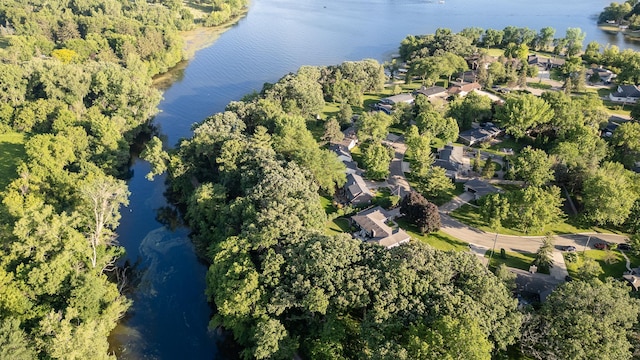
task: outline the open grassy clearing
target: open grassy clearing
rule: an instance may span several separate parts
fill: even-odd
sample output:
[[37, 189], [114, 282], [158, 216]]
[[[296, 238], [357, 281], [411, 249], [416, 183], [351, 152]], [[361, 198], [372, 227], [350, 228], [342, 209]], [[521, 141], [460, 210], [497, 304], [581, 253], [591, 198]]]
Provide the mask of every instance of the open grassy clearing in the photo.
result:
[[468, 251], [468, 243], [462, 241], [456, 238], [450, 236], [441, 231], [429, 234], [421, 234], [415, 226], [402, 217], [396, 220], [400, 228], [404, 230], [414, 239], [430, 245], [431, 246], [437, 249], [443, 250]]
[[0, 188], [4, 189], [9, 183], [17, 177], [16, 169], [19, 164], [25, 157], [25, 152], [24, 145], [26, 140], [23, 134], [11, 132], [13, 133], [0, 134]]

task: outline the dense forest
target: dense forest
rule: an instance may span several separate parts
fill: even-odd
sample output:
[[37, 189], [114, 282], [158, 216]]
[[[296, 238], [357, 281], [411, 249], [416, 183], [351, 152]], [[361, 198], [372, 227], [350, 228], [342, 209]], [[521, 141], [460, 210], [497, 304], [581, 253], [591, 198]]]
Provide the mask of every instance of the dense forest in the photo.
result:
[[[0, 237], [0, 359], [109, 359], [107, 337], [131, 302], [121, 293], [126, 283], [124, 273], [114, 265], [125, 249], [117, 246], [114, 230], [118, 224], [120, 207], [128, 203], [128, 190], [122, 178], [127, 175], [130, 146], [138, 135], [149, 130], [148, 126], [162, 95], [152, 87], [152, 76], [166, 71], [183, 59], [183, 43], [179, 31], [194, 28], [197, 18], [179, 1], [159, 1], [7, 0], [0, 3], [0, 135], [20, 139], [17, 173], [3, 173]], [[208, 4], [214, 14], [216, 6], [228, 9], [244, 4]]]

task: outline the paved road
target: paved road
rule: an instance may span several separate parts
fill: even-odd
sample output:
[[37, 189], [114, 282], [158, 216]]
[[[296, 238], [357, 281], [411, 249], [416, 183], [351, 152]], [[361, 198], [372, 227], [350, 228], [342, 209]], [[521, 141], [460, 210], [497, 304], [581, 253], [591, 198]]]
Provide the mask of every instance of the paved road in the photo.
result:
[[404, 138], [400, 136], [395, 142], [385, 141], [385, 144], [394, 148], [395, 152], [389, 167], [390, 173], [387, 182], [395, 189], [401, 188], [399, 194], [402, 198], [406, 194], [411, 191], [411, 187], [406, 179], [402, 168], [402, 164], [406, 150], [406, 146], [404, 143]]

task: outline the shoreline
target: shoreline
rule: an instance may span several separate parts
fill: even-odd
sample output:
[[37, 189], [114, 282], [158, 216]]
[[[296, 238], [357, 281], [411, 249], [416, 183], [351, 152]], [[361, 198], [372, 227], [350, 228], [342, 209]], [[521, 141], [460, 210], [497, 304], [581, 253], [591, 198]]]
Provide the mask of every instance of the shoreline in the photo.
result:
[[180, 77], [179, 73], [185, 69], [191, 59], [199, 51], [213, 45], [222, 34], [234, 26], [248, 14], [248, 7], [243, 12], [223, 25], [212, 27], [199, 26], [191, 30], [179, 32], [184, 42], [183, 50], [184, 54], [184, 59], [164, 73], [154, 76], [152, 80], [152, 86], [162, 91], [166, 90], [168, 87]]

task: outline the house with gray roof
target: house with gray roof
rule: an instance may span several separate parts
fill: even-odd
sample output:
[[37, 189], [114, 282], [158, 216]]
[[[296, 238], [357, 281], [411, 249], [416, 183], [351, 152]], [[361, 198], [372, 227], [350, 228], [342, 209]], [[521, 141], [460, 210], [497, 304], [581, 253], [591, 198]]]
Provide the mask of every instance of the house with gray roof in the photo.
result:
[[455, 180], [458, 173], [463, 167], [465, 163], [464, 158], [464, 148], [461, 146], [455, 146], [448, 144], [444, 148], [440, 150], [438, 154], [438, 158], [434, 161], [433, 165], [445, 169], [446, 176]]
[[612, 92], [609, 96], [610, 100], [614, 102], [627, 103], [636, 103], [640, 97], [640, 90], [637, 85], [618, 85], [616, 92]]
[[355, 173], [347, 173], [347, 180], [345, 186], [345, 194], [348, 200], [352, 205], [357, 206], [361, 206], [369, 204], [373, 198], [373, 196], [370, 190], [364, 180], [359, 174]]
[[354, 234], [355, 237], [367, 242], [377, 244], [389, 249], [409, 242], [411, 238], [406, 232], [398, 227], [394, 228], [390, 227], [387, 223], [389, 216], [385, 210], [379, 206], [362, 211], [355, 215], [351, 219], [353, 224], [357, 226], [360, 230]]
[[479, 128], [466, 130], [459, 133], [459, 139], [465, 144], [470, 146], [488, 141], [496, 137], [502, 133], [502, 130], [490, 123], [486, 123], [491, 125], [486, 126]]
[[502, 192], [502, 190], [492, 185], [486, 181], [478, 178], [475, 178], [468, 181], [464, 184], [464, 190], [473, 194], [474, 194], [474, 199], [477, 200], [489, 194]]
[[379, 102], [385, 105], [395, 105], [400, 103], [404, 103], [411, 104], [414, 102], [414, 98], [412, 94], [408, 93], [401, 93], [403, 94], [399, 94], [384, 98], [382, 98]]
[[413, 92], [414, 96], [422, 95], [428, 97], [426, 98], [431, 99], [437, 97], [445, 97], [448, 95], [447, 91], [444, 87], [438, 86], [427, 87], [423, 86], [421, 88]]
[[566, 61], [564, 59], [543, 57], [533, 54], [529, 54], [527, 60], [529, 65], [535, 65], [539, 67], [543, 70], [548, 70], [559, 67], [565, 64]]

